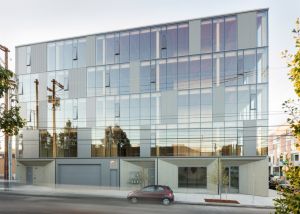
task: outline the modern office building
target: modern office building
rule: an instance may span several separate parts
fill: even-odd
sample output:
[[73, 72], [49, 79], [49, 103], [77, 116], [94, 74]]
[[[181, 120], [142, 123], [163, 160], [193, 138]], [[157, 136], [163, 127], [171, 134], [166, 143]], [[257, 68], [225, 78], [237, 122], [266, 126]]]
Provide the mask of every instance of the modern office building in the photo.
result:
[[259, 195], [264, 196], [268, 194], [268, 160], [267, 156], [268, 114], [268, 9], [257, 10], [196, 19], [116, 31], [25, 45], [16, 47], [16, 68], [19, 84], [19, 99], [23, 115], [28, 121], [27, 126], [19, 137], [17, 164], [17, 178], [24, 183], [42, 185], [62, 184], [108, 186], [130, 189], [153, 183], [168, 185], [176, 191], [217, 193], [221, 191]]

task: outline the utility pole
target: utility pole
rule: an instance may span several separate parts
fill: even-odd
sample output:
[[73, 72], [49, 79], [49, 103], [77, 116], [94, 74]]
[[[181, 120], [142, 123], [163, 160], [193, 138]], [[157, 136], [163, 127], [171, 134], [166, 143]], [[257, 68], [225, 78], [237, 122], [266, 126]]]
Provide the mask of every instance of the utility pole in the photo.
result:
[[[5, 146], [4, 163], [4, 180], [8, 180], [9, 178], [9, 173], [8, 166], [9, 168], [8, 161], [8, 140], [9, 136], [5, 133], [4, 134], [4, 142]], [[8, 52], [10, 52], [8, 48], [4, 46], [0, 45], [0, 49], [5, 52], [5, 61], [4, 59], [5, 65], [5, 69], [8, 69]], [[5, 104], [4, 102], [5, 107], [5, 111], [9, 110], [8, 109], [8, 91], [6, 91], [5, 94]]]
[[47, 87], [47, 90], [51, 92], [52, 92], [52, 94], [51, 99], [48, 99], [48, 102], [51, 103], [52, 103], [52, 107], [53, 125], [53, 146], [52, 150], [53, 154], [53, 158], [56, 158], [57, 151], [56, 150], [57, 145], [56, 144], [56, 106], [59, 106], [59, 99], [60, 98], [56, 97], [56, 84], [59, 88], [64, 89], [64, 86], [58, 82], [54, 79], [51, 80], [52, 84], [52, 89], [51, 89]]
[[38, 87], [39, 83], [38, 79], [35, 79], [34, 83], [35, 83], [36, 100], [36, 128], [38, 131], [39, 127], [39, 106], [38, 102], [39, 104], [38, 95]]

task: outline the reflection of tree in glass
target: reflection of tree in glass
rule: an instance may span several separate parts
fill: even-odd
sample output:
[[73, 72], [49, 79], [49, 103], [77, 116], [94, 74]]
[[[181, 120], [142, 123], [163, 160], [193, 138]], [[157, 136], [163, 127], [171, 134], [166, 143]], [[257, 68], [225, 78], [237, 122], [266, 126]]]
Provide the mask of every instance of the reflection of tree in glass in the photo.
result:
[[58, 134], [58, 156], [67, 157], [76, 157], [77, 155], [77, 130], [76, 128], [72, 128], [72, 124], [70, 120], [68, 120], [62, 132]]
[[48, 131], [44, 129], [42, 129], [39, 131], [40, 139], [40, 157], [52, 157], [52, 137]]
[[110, 126], [105, 129], [105, 136], [104, 140], [105, 148], [105, 156], [128, 156], [129, 148], [131, 147], [130, 142], [130, 141], [127, 137], [126, 132], [125, 132], [117, 125], [113, 126], [115, 127]]

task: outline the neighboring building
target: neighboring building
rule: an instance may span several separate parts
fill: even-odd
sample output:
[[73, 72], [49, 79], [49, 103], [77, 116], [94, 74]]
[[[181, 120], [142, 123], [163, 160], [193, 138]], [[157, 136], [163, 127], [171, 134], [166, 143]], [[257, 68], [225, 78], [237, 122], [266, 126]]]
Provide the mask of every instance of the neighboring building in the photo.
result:
[[296, 145], [297, 141], [292, 134], [290, 128], [288, 124], [279, 127], [270, 135], [269, 140], [268, 146], [269, 162], [269, 173], [276, 176], [283, 176], [283, 172], [282, 168], [285, 162], [288, 160], [294, 165], [296, 166], [300, 166], [300, 162], [299, 158], [300, 154], [300, 147], [297, 148]]
[[[11, 179], [15, 179], [16, 175], [16, 166], [15, 162], [16, 163], [15, 155], [13, 152], [11, 162]], [[0, 155], [0, 179], [3, 179], [4, 177], [4, 152], [1, 152]]]
[[[25, 45], [16, 47], [16, 69], [19, 81], [19, 99], [23, 116], [29, 120], [19, 140], [20, 151], [17, 161], [17, 178], [25, 183], [42, 185], [63, 184], [72, 184], [106, 186], [115, 186], [123, 188], [137, 188], [141, 185], [155, 183], [168, 185], [177, 191], [218, 193], [221, 188], [233, 192], [266, 196], [268, 192], [268, 160], [267, 156], [268, 112], [268, 10], [259, 10], [169, 23], [111, 32]], [[222, 166], [225, 175], [229, 177], [229, 184], [218, 188], [218, 167]], [[35, 78], [39, 80], [38, 91], [38, 120], [36, 114]], [[56, 100], [55, 117], [53, 117], [52, 100]], [[53, 144], [53, 127], [57, 136]], [[54, 87], [57, 98], [52, 99]], [[57, 84], [53, 87], [53, 78]]]

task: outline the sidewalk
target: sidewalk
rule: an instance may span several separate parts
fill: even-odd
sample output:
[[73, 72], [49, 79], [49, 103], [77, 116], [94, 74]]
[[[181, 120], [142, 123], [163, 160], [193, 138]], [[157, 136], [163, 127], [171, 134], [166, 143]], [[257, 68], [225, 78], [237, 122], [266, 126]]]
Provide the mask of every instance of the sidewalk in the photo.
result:
[[[15, 194], [28, 195], [32, 195], [50, 197], [104, 197], [121, 198], [125, 199], [130, 191], [131, 190], [122, 190], [110, 188], [96, 187], [89, 186], [57, 185], [54, 187], [48, 187], [28, 185], [21, 185], [19, 186], [14, 186], [9, 188], [9, 190], [0, 187], [0, 191]], [[220, 199], [220, 195], [213, 195], [197, 193], [188, 193], [174, 192], [175, 199], [175, 203], [199, 205], [222, 206], [254, 207], [265, 208], [270, 209], [274, 208], [273, 200], [276, 196], [276, 191], [272, 190], [269, 190], [269, 197], [254, 196], [250, 195], [240, 194], [222, 194], [222, 199], [232, 200], [236, 200], [241, 204], [206, 203], [203, 199]]]

